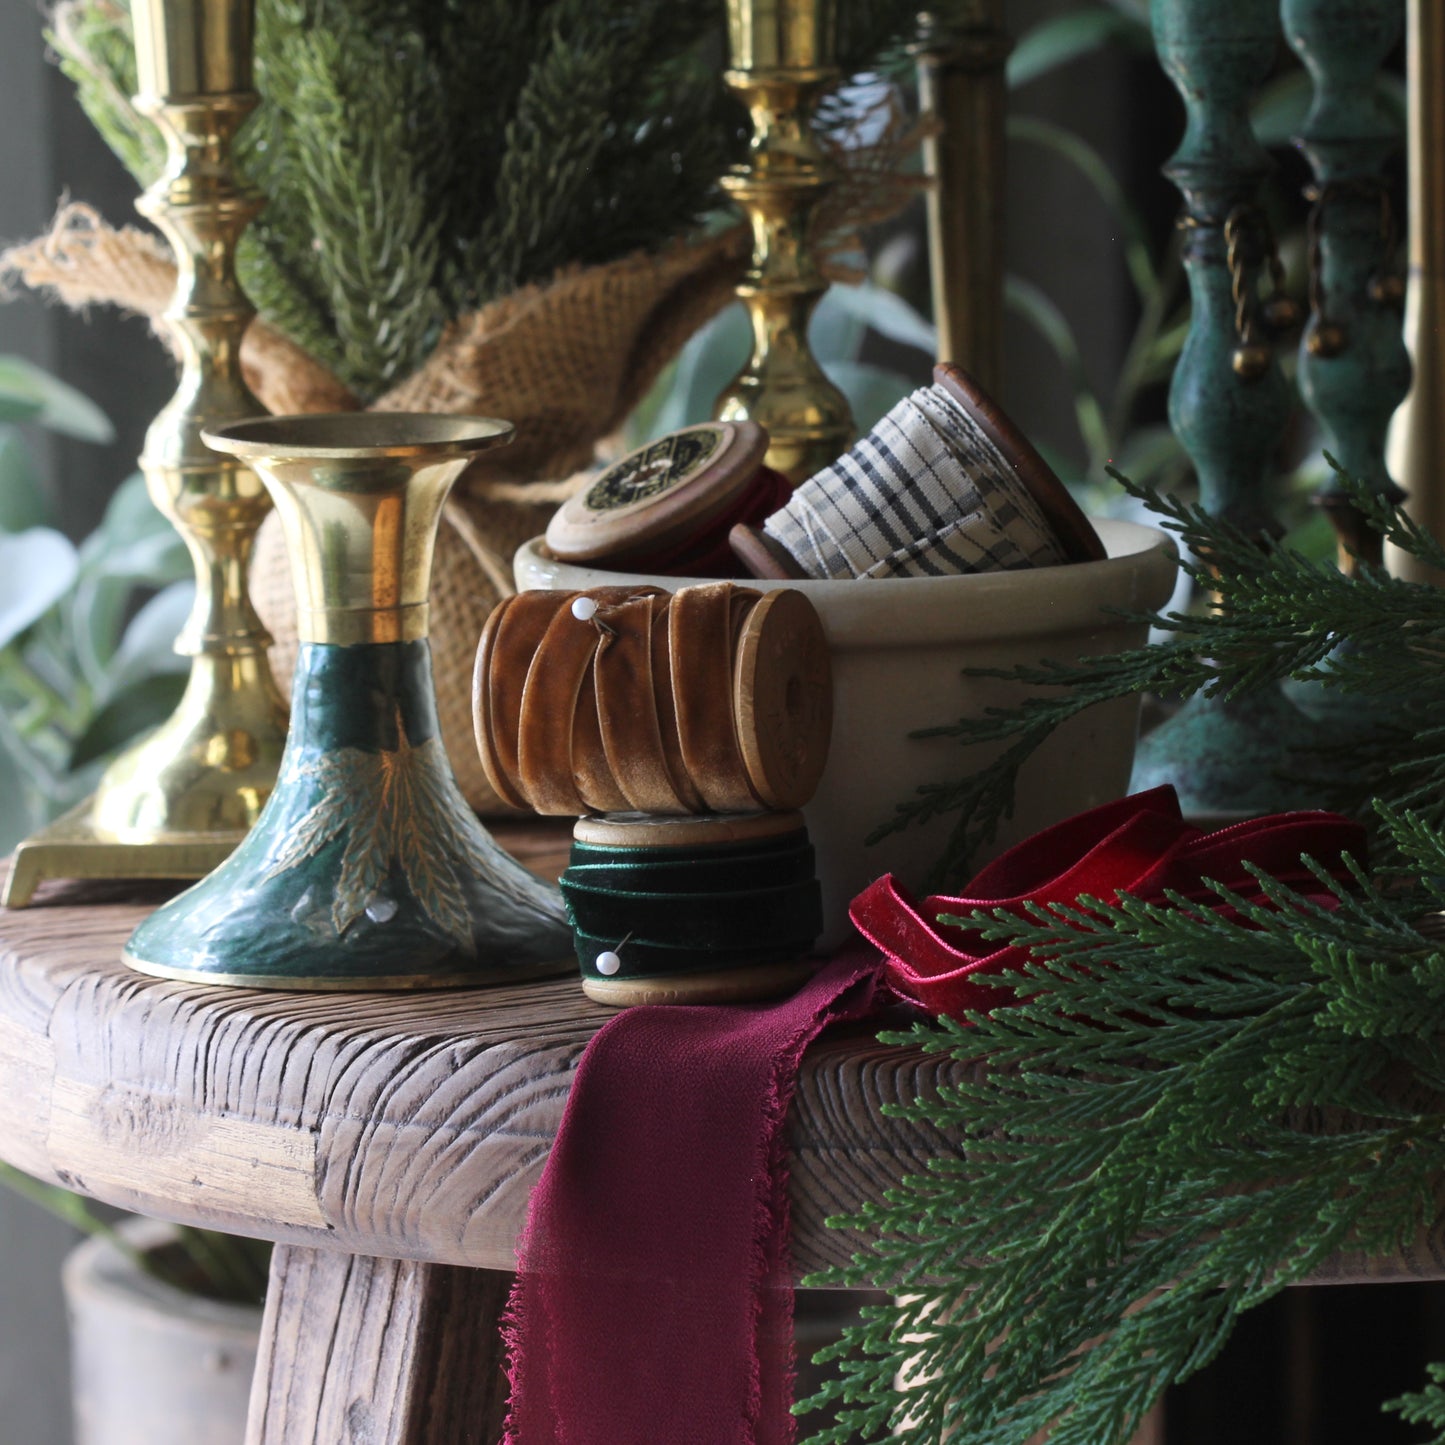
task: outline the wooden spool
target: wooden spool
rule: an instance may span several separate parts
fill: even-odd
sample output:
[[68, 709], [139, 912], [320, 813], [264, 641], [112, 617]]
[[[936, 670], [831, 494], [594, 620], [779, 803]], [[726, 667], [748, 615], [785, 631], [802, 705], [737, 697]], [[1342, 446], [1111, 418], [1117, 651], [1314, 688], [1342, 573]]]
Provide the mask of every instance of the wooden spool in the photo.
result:
[[762, 465], [769, 438], [763, 427], [748, 421], [706, 423], [673, 432], [630, 453], [606, 469], [555, 513], [544, 536], [547, 550], [561, 560], [626, 571], [672, 575], [729, 576], [736, 570], [727, 548], [727, 531], [736, 520], [761, 520], [788, 494], [786, 479]]
[[[929, 504], [901, 507], [901, 516], [928, 515], [944, 495], [949, 501], [932, 532], [911, 539], [938, 556], [929, 569], [959, 570], [963, 563], [939, 548], [939, 540], [969, 518], [995, 528], [994, 504], [980, 479], [990, 478], [993, 490], [1012, 500], [1012, 526], [1023, 528], [1039, 553], [1028, 562], [996, 562], [992, 565], [1032, 565], [1047, 561], [1083, 562], [1103, 559], [1105, 550], [1094, 528], [1062, 482], [1018, 428], [962, 368], [950, 362], [934, 368], [934, 386], [903, 402], [848, 454], [885, 495], [891, 466], [894, 496], [908, 496], [916, 481]], [[875, 533], [871, 513], [877, 499], [841, 481], [833, 469], [826, 469], [798, 489], [798, 505], [807, 504], [812, 516], [802, 535], [789, 507], [773, 515], [778, 534], [744, 522], [732, 527], [728, 543], [739, 562], [754, 577], [778, 580], [806, 578], [842, 580], [855, 572], [835, 570], [820, 556], [806, 558], [793, 554], [805, 534], [811, 542], [826, 535], [834, 506], [842, 508], [851, 550], [862, 550], [869, 535], [888, 537], [890, 549], [899, 546], [894, 517]], [[950, 420], [930, 426], [920, 418], [918, 408], [931, 400], [936, 411], [940, 395], [951, 404]], [[954, 468], [951, 483], [930, 459], [925, 446], [942, 447], [946, 464]], [[908, 424], [909, 449], [900, 449], [886, 439]], [[873, 575], [851, 554], [847, 564], [859, 575]], [[865, 561], [883, 564], [889, 553], [867, 555]], [[909, 470], [902, 466], [903, 455], [916, 460]], [[971, 519], [961, 531], [976, 535]]]
[[[807, 598], [792, 589], [767, 594], [716, 582], [668, 594], [647, 587], [525, 593], [504, 602], [491, 614], [479, 644], [474, 679], [474, 722], [483, 766], [498, 793], [546, 815], [572, 816], [616, 810], [618, 798], [631, 810], [659, 816], [797, 809], [811, 800], [826, 761], [832, 718], [831, 665], [822, 625]], [[597, 607], [589, 617], [572, 614], [580, 598]]]
[[[808, 955], [821, 923], [820, 899], [803, 817], [797, 811], [664, 817], [635, 813], [579, 820], [574, 830], [573, 866], [562, 875], [562, 886], [579, 927], [585, 927], [578, 891], [582, 873], [611, 866], [627, 879], [622, 892], [635, 887], [640, 902], [664, 898], [668, 925], [686, 932], [686, 912], [693, 897], [675, 883], [659, 896], [658, 875], [679, 868], [686, 879], [715, 870], [751, 871], [752, 896], [734, 880], [725, 905], [747, 932], [747, 913], [777, 892], [786, 873], [799, 909], [789, 919], [803, 923], [798, 935], [771, 939], [749, 958], [741, 938], [726, 925], [716, 943], [739, 942], [743, 956], [728, 956], [725, 965], [708, 967], [709, 951], [680, 949], [682, 968], [655, 969], [644, 962], [624, 973], [624, 960], [631, 964], [630, 934], [607, 942], [616, 965], [616, 977], [600, 969], [601, 954], [579, 933], [583, 991], [594, 1001], [611, 1006], [739, 1002], [777, 996], [802, 984], [816, 965]], [[659, 940], [651, 936], [642, 947], [656, 951]], [[812, 923], [803, 922], [810, 908], [816, 916]], [[806, 872], [788, 870], [801, 863]], [[671, 888], [678, 888], [675, 907]]]

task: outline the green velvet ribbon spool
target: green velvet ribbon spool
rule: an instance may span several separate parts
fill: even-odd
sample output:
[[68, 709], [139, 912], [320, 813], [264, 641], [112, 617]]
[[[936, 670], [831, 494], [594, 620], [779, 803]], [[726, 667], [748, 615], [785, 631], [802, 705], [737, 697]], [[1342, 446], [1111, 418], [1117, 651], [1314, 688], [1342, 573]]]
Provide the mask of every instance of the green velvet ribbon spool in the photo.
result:
[[[673, 847], [573, 845], [569, 867], [558, 881], [572, 922], [580, 967], [587, 978], [636, 979], [719, 972], [792, 961], [807, 953], [822, 929], [821, 893], [814, 873], [814, 852], [803, 829], [776, 837], [711, 846]], [[599, 955], [614, 954], [618, 964], [608, 973], [597, 966]]]

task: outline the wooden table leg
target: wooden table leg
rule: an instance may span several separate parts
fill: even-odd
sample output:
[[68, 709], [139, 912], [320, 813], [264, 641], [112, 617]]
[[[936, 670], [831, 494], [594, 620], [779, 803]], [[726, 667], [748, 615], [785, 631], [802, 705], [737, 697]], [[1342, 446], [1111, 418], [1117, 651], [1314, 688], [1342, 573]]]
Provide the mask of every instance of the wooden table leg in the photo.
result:
[[507, 1401], [500, 1327], [512, 1276], [501, 1272], [355, 1256], [302, 1247], [278, 1246], [274, 1253], [245, 1445], [449, 1445], [493, 1445], [500, 1439]]

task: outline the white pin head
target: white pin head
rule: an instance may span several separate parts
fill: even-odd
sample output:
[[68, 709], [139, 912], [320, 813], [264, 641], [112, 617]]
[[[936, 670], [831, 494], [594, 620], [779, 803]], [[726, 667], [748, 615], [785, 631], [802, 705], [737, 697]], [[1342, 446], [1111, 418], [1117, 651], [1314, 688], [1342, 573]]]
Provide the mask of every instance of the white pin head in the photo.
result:
[[621, 962], [619, 954], [608, 949], [596, 955], [595, 966], [598, 972], [605, 976], [615, 975], [620, 970]]
[[598, 611], [598, 604], [593, 598], [583, 595], [575, 598], [571, 604], [572, 615], [577, 619], [583, 621], [591, 620]]

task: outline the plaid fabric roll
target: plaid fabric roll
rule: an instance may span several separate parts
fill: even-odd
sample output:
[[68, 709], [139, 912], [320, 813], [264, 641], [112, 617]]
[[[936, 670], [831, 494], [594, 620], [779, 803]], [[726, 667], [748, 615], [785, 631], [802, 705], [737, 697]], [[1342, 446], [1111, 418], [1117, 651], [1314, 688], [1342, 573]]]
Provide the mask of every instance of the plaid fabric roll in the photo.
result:
[[1023, 568], [1064, 562], [1066, 555], [1033, 498], [989, 438], [941, 387], [933, 386], [906, 397], [846, 454], [802, 484], [787, 504], [767, 520], [763, 530], [789, 550], [810, 577], [823, 578], [930, 576]]

